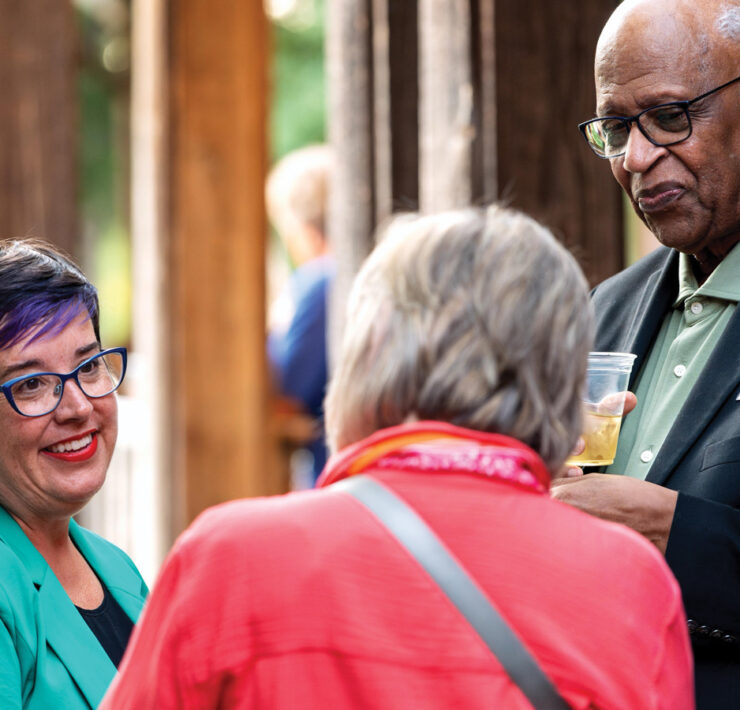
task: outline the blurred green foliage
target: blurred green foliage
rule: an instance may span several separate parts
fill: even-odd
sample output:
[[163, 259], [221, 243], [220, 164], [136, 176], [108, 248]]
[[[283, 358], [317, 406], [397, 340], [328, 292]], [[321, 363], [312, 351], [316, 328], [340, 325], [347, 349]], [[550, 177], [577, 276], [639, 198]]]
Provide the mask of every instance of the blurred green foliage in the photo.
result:
[[129, 76], [127, 64], [122, 71], [111, 71], [104, 61], [105, 48], [114, 40], [128, 35], [127, 17], [119, 12], [128, 8], [128, 3], [117, 0], [108, 7], [120, 11], [111, 17], [120, 21], [113, 25], [104, 21], [112, 16], [100, 12], [106, 10], [105, 2], [96, 4], [98, 15], [82, 4], [78, 5], [78, 16], [81, 57], [78, 78], [80, 149], [80, 212], [86, 256], [84, 267], [88, 275], [98, 288], [101, 312], [101, 337], [105, 345], [128, 345], [131, 333], [131, 293], [130, 240], [128, 218], [128, 126], [124, 116], [128, 106]]
[[109, 219], [114, 210], [113, 177], [114, 164], [112, 128], [111, 99], [108, 89], [98, 76], [83, 67], [79, 74], [78, 87], [80, 104], [81, 156], [80, 174], [82, 207], [85, 221], [90, 220], [96, 223]]
[[310, 143], [324, 142], [326, 138], [326, 88], [324, 63], [325, 15], [325, 0], [303, 0], [299, 23], [288, 17], [283, 21], [276, 20], [271, 23], [273, 48], [271, 65], [270, 152], [271, 163], [276, 161], [290, 151]]

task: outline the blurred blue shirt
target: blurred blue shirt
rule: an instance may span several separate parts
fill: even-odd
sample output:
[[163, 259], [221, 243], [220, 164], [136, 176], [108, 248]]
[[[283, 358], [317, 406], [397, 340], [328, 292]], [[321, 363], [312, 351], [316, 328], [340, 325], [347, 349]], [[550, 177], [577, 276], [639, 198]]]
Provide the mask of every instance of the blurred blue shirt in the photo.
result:
[[268, 356], [281, 393], [298, 401], [304, 406], [306, 412], [318, 422], [322, 433], [306, 447], [313, 456], [313, 482], [318, 477], [327, 459], [327, 453], [323, 428], [323, 403], [328, 377], [327, 352], [327, 302], [330, 285], [334, 275], [334, 262], [330, 256], [324, 255], [302, 265], [293, 272], [288, 286], [294, 307], [294, 313], [285, 333], [270, 332], [267, 342]]

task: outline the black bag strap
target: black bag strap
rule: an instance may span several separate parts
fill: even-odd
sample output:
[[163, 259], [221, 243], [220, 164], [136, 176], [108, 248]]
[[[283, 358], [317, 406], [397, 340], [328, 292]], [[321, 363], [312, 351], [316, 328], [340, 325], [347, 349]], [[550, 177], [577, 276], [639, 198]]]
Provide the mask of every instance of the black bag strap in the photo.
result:
[[436, 535], [415, 511], [382, 484], [365, 475], [356, 475], [333, 484], [332, 488], [350, 493], [374, 514], [423, 567], [481, 637], [512, 680], [521, 690], [536, 710], [566, 710], [570, 708], [515, 633], [469, 575], [449, 553]]

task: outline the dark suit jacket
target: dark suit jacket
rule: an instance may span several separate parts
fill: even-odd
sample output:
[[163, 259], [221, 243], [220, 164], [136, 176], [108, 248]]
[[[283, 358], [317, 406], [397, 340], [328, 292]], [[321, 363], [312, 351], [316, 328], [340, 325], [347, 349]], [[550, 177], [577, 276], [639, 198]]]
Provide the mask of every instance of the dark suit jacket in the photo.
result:
[[[680, 583], [695, 655], [698, 707], [707, 709], [740, 708], [740, 307], [737, 308], [655, 459], [646, 480], [680, 491], [665, 558]], [[594, 289], [593, 300], [597, 322], [596, 350], [632, 352], [637, 355], [632, 377], [633, 382], [678, 291], [678, 253], [664, 246]]]

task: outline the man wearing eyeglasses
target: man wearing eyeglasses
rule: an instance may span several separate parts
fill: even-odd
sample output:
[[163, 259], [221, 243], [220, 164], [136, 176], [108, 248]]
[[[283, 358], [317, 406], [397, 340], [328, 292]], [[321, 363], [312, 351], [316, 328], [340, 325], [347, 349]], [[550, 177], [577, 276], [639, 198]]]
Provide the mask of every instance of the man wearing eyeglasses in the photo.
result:
[[597, 317], [596, 349], [634, 352], [637, 358], [631, 385], [639, 404], [624, 421], [616, 461], [604, 472], [560, 479], [552, 495], [602, 518], [626, 524], [651, 539], [664, 554], [681, 586], [695, 654], [697, 707], [714, 710], [740, 707], [740, 308], [740, 25], [739, 0], [624, 0], [608, 21], [598, 41], [595, 64], [596, 117], [578, 126], [592, 151], [607, 162], [637, 214], [664, 246], [595, 289], [593, 301]]

